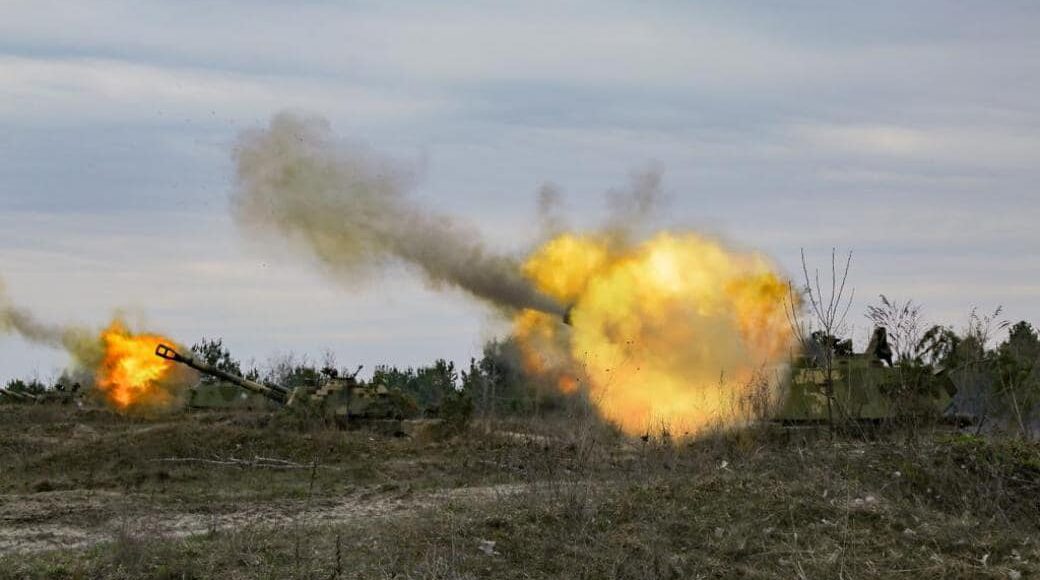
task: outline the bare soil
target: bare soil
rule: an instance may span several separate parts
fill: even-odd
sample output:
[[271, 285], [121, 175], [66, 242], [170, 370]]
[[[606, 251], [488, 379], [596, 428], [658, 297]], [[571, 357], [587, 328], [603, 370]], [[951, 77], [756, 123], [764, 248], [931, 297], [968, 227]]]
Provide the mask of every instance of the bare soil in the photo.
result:
[[180, 538], [246, 528], [290, 526], [343, 525], [365, 525], [373, 520], [437, 507], [450, 502], [473, 504], [501, 499], [522, 492], [527, 486], [523, 484], [503, 484], [413, 493], [409, 492], [389, 494], [378, 489], [365, 490], [341, 497], [269, 502], [234, 507], [230, 512], [206, 513], [153, 508], [146, 494], [125, 494], [101, 491], [60, 491], [27, 495], [0, 495], [0, 555], [83, 548], [114, 541], [126, 535], [163, 539]]

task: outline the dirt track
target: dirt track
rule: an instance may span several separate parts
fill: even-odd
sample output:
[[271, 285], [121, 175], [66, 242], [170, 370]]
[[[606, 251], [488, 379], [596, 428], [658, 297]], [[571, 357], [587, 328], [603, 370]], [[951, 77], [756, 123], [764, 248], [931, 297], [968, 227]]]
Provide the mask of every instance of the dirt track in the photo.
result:
[[28, 495], [0, 495], [0, 555], [88, 547], [124, 536], [179, 538], [218, 531], [251, 527], [277, 527], [297, 524], [318, 525], [339, 525], [381, 518], [390, 518], [420, 509], [455, 502], [483, 502], [520, 493], [530, 486], [520, 484], [473, 487], [391, 496], [361, 492], [338, 498], [323, 497], [305, 500], [255, 504], [246, 508], [222, 513], [195, 513], [166, 509], [149, 510], [149, 497], [107, 492], [51, 492]]

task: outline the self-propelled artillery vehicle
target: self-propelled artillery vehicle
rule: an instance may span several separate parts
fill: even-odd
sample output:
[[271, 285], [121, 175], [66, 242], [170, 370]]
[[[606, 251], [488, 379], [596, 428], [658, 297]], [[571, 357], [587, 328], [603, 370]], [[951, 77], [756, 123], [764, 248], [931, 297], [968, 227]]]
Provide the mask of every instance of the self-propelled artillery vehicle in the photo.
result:
[[947, 414], [956, 388], [941, 370], [903, 367], [893, 360], [885, 328], [877, 327], [864, 353], [853, 353], [851, 341], [827, 341], [814, 337], [806, 351], [795, 360], [791, 370], [791, 376], [778, 416], [781, 422], [792, 424], [823, 422], [830, 420], [875, 423], [902, 417], [940, 417]]
[[181, 354], [169, 345], [159, 344], [155, 352], [156, 356], [185, 365], [214, 380], [202, 380], [192, 390], [189, 406], [201, 408], [295, 409], [306, 415], [333, 423], [342, 428], [364, 427], [392, 434], [402, 431], [402, 421], [413, 417], [418, 413], [415, 403], [402, 393], [380, 385], [364, 385], [357, 380], [356, 374], [339, 377], [328, 377], [324, 384], [292, 387], [264, 384], [215, 367], [190, 354]]

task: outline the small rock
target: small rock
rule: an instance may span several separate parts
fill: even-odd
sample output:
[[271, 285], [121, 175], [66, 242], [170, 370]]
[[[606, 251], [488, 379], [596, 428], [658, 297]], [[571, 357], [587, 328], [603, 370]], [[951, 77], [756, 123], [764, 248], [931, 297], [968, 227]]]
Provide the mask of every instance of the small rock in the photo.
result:
[[495, 550], [496, 541], [487, 540], [480, 540], [480, 543], [478, 549], [486, 555], [491, 556], [497, 555], [500, 553]]

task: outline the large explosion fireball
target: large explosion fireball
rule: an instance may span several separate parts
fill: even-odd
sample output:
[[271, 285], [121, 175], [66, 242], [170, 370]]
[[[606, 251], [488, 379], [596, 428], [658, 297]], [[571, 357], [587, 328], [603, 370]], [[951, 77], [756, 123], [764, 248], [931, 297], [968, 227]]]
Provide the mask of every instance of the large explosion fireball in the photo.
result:
[[660, 233], [642, 242], [625, 245], [608, 236], [563, 234], [543, 245], [525, 262], [523, 270], [541, 291], [572, 307], [567, 326], [556, 317], [529, 310], [517, 314], [514, 324], [528, 371], [556, 376], [562, 389], [572, 390], [585, 383], [590, 399], [605, 417], [632, 435], [660, 429], [676, 435], [693, 435], [707, 427], [732, 425], [748, 419], [748, 404], [775, 397], [776, 389], [768, 384], [769, 373], [787, 358], [794, 341], [783, 306], [788, 286], [761, 255], [731, 252], [716, 242], [691, 233]]
[[31, 342], [65, 350], [71, 357], [71, 374], [86, 384], [92, 384], [107, 404], [119, 411], [131, 413], [164, 411], [176, 407], [191, 379], [190, 371], [176, 366], [170, 361], [155, 356], [155, 347], [161, 342], [172, 344], [171, 340], [158, 335], [133, 333], [118, 318], [99, 332], [79, 326], [49, 324], [41, 321], [29, 310], [12, 305], [3, 290], [2, 280], [0, 280], [0, 332], [13, 332]]
[[636, 178], [630, 191], [608, 192], [618, 214], [601, 233], [584, 235], [564, 232], [534, 251], [525, 261], [489, 251], [474, 229], [416, 203], [406, 195], [412, 172], [363, 148], [340, 145], [324, 119], [284, 113], [275, 116], [267, 129], [244, 132], [235, 151], [239, 181], [231, 199], [236, 219], [246, 232], [271, 234], [316, 259], [323, 271], [349, 286], [393, 259], [411, 265], [435, 287], [455, 287], [491, 304], [514, 318], [514, 331], [523, 351], [525, 368], [534, 377], [550, 378], [564, 391], [584, 390], [603, 415], [632, 435], [663, 428], [676, 435], [697, 434], [709, 425], [728, 426], [745, 420], [747, 403], [768, 403], [778, 391], [769, 374], [783, 361], [794, 341], [783, 309], [787, 285], [763, 256], [728, 250], [719, 243], [693, 233], [662, 233], [642, 237], [631, 235], [628, 224], [646, 217], [658, 197], [659, 177], [654, 171]]
[[103, 347], [103, 356], [97, 368], [95, 380], [96, 388], [103, 393], [110, 404], [120, 410], [156, 410], [170, 407], [177, 399], [181, 388], [184, 384], [182, 370], [171, 361], [154, 355], [158, 344], [171, 344], [172, 340], [159, 335], [130, 333], [122, 323], [115, 321], [100, 334]]

